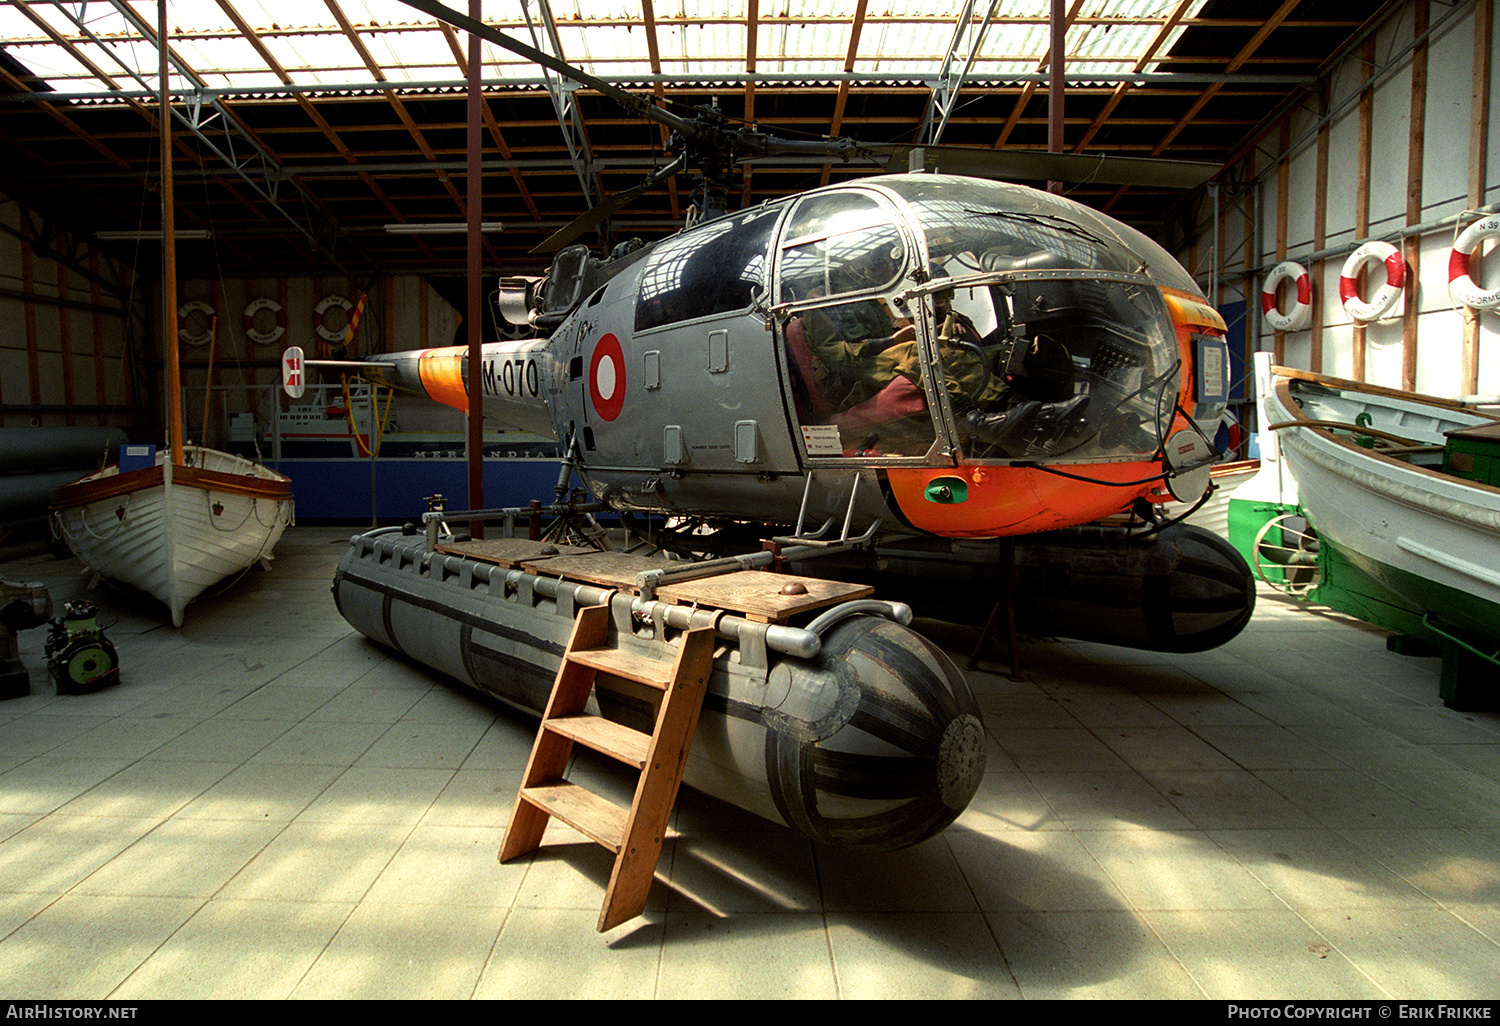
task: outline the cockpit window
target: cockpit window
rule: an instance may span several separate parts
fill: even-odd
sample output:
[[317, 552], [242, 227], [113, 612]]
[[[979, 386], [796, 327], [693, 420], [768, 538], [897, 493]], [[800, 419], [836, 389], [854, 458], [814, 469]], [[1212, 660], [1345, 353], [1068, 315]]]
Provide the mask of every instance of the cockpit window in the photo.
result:
[[770, 236], [780, 211], [772, 210], [728, 217], [701, 226], [659, 246], [642, 274], [635, 329], [642, 330], [716, 314], [749, 309], [753, 288], [763, 287]]
[[965, 455], [971, 459], [1126, 459], [1154, 453], [1173, 414], [1180, 368], [1167, 314], [1158, 289], [1148, 283], [1117, 276], [1051, 274], [1010, 279], [937, 290], [929, 298], [949, 399]]
[[798, 303], [824, 297], [880, 290], [893, 285], [905, 270], [907, 250], [893, 213], [869, 195], [855, 191], [838, 191], [810, 196], [799, 202], [784, 231], [780, 258], [778, 303]]
[[923, 387], [923, 363], [915, 325], [895, 313], [885, 298], [878, 297], [806, 308], [785, 323], [784, 338], [793, 402], [809, 458], [892, 458], [925, 456], [933, 446], [936, 432]]
[[886, 201], [858, 189], [837, 189], [802, 197], [792, 211], [782, 232], [778, 258], [776, 302], [791, 308], [782, 328], [792, 398], [808, 458], [877, 459], [924, 458], [934, 447], [937, 432], [924, 385], [926, 373], [916, 326], [899, 306], [899, 289], [907, 280], [911, 250], [900, 227], [896, 210]]

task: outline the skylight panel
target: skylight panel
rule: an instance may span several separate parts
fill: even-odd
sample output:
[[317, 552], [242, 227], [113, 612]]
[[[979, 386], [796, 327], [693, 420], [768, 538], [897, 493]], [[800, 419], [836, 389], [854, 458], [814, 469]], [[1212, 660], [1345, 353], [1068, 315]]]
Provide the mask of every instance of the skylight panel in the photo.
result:
[[[1177, 5], [1177, 0], [1100, 0], [1083, 11], [1086, 17], [1115, 20], [1113, 24], [1098, 24], [1087, 26], [1089, 32], [1076, 38], [1070, 33], [1068, 41], [1070, 60], [1083, 59], [1087, 70], [1095, 70], [1087, 62], [1088, 58], [1112, 58], [1096, 69], [1118, 72], [1133, 70], [1136, 63], [1141, 63]], [[1158, 58], [1168, 53], [1183, 31], [1180, 22], [1153, 51], [1152, 58]], [[1184, 20], [1196, 17], [1208, 0], [1195, 0], [1184, 13]], [[1140, 70], [1145, 73], [1159, 70], [1159, 62], [1153, 59], [1144, 62]]]
[[36, 44], [6, 45], [5, 50], [9, 56], [28, 69], [40, 80], [39, 84], [61, 92], [74, 92], [86, 89], [101, 89], [107, 86], [69, 53], [49, 43]]
[[[956, 7], [952, 0], [867, 0], [861, 22], [857, 0], [760, 0], [755, 37], [755, 70], [778, 77], [828, 81], [842, 74], [857, 26], [853, 68], [862, 77], [931, 82], [954, 40]], [[371, 81], [372, 73], [326, 7], [303, 0], [234, 0], [233, 7], [297, 85], [334, 87]], [[1068, 31], [1069, 76], [1108, 75], [1113, 80], [1137, 67], [1148, 73], [1160, 68], [1144, 54], [1160, 38], [1152, 58], [1167, 55], [1184, 29], [1162, 30], [1179, 0], [1086, 0]], [[669, 78], [731, 78], [747, 69], [747, 0], [654, 0], [655, 29], [662, 72]], [[550, 0], [563, 58], [599, 77], [620, 82], [640, 82], [651, 74], [647, 30], [638, 0]], [[391, 84], [459, 78], [451, 47], [432, 18], [396, 0], [341, 0], [340, 9]], [[213, 88], [233, 90], [281, 82], [219, 4], [177, 2], [171, 5], [174, 50]], [[143, 79], [155, 83], [156, 47], [109, 3], [32, 4], [27, 9], [70, 41], [122, 88], [140, 90]], [[1049, 46], [1048, 0], [1002, 0], [968, 76], [968, 85], [998, 84], [1040, 71]], [[14, 6], [0, 6], [0, 43], [9, 55], [61, 93], [102, 93], [110, 87]], [[484, 74], [489, 80], [537, 82], [541, 69], [506, 50], [484, 43]], [[492, 1], [484, 12], [512, 36], [533, 43], [520, 6], [501, 6]], [[155, 27], [156, 3], [134, 0], [130, 6], [139, 24]], [[965, 59], [979, 26], [977, 19], [958, 40], [958, 58]], [[1186, 17], [1196, 16], [1207, 0], [1193, 0]], [[975, 19], [989, 11], [989, 0], [979, 0]], [[446, 0], [457, 10], [466, 10], [463, 0]]]
[[[141, 88], [140, 84], [127, 76], [130, 71], [148, 73], [151, 87], [155, 87], [158, 57], [154, 44], [142, 42], [116, 10], [99, 4], [84, 6], [75, 4], [67, 10], [54, 6], [33, 5], [28, 9], [60, 36], [82, 40], [76, 46], [84, 61], [89, 61], [124, 88]], [[62, 94], [103, 91], [112, 87], [52, 39], [27, 16], [7, 6], [3, 37], [0, 41], [8, 54]], [[80, 16], [76, 22], [68, 13]], [[92, 42], [90, 36], [104, 44]]]
[[764, 25], [761, 30], [762, 40], [758, 68], [763, 71], [788, 74], [829, 75], [841, 73], [848, 45], [848, 26], [825, 22]]
[[731, 24], [721, 23], [659, 25], [663, 72], [669, 75], [718, 74], [737, 75], [746, 72], [748, 40], [743, 24]]
[[643, 33], [640, 28], [621, 24], [557, 25], [557, 34], [564, 59], [596, 77], [611, 81], [628, 81], [641, 78], [651, 74]]
[[865, 24], [853, 70], [869, 75], [919, 79], [931, 77], [939, 68], [950, 43], [953, 32], [953, 24], [930, 21], [903, 23], [879, 21]]

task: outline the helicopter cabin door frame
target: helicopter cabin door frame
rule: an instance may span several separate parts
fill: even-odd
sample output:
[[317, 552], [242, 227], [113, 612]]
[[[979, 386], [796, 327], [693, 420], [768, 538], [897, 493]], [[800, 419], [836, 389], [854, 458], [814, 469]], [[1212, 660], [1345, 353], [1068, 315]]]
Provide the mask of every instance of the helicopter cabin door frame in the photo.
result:
[[773, 275], [774, 298], [771, 310], [789, 417], [804, 465], [819, 467], [855, 466], [954, 465], [954, 446], [943, 411], [924, 332], [914, 321], [904, 295], [917, 278], [913, 270], [925, 266], [922, 240], [910, 230], [901, 211], [889, 198], [870, 188], [852, 187], [818, 191], [798, 199], [780, 229]]

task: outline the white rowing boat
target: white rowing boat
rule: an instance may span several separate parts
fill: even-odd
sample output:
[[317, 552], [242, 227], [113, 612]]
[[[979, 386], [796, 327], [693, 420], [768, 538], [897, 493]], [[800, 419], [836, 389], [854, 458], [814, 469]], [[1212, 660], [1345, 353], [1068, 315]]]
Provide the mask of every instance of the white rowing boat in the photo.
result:
[[183, 465], [176, 465], [162, 452], [153, 466], [122, 472], [114, 465], [59, 489], [53, 495], [53, 522], [74, 553], [97, 575], [133, 586], [159, 599], [169, 608], [174, 625], [181, 626], [187, 604], [218, 582], [253, 565], [269, 563], [273, 547], [294, 515], [291, 480], [252, 461], [210, 449], [185, 445]]
[[[1398, 612], [1404, 607], [1428, 636], [1492, 663], [1500, 659], [1500, 418], [1459, 402], [1276, 367], [1265, 407], [1283, 459], [1296, 483], [1297, 500], [1323, 545], [1390, 594], [1373, 596]], [[1336, 595], [1325, 586], [1330, 604], [1338, 604]]]
[[[252, 461], [210, 449], [184, 444], [178, 345], [175, 244], [172, 169], [174, 157], [170, 131], [162, 131], [161, 190], [165, 353], [169, 443], [153, 465], [123, 471], [116, 464], [55, 491], [52, 517], [59, 533], [93, 573], [139, 588], [167, 604], [174, 626], [181, 626], [186, 605], [212, 585], [269, 557], [276, 541], [293, 517], [291, 480]], [[158, 7], [160, 108], [163, 127], [172, 125], [169, 88], [166, 3]]]

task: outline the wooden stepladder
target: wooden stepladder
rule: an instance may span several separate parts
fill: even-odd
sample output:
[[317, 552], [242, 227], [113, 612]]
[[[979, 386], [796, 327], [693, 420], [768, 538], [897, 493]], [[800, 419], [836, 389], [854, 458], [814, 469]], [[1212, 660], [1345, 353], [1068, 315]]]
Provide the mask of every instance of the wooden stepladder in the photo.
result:
[[[610, 608], [604, 604], [580, 610], [542, 720], [499, 855], [501, 863], [538, 849], [548, 820], [555, 815], [616, 855], [597, 928], [602, 933], [643, 912], [707, 686], [713, 656], [713, 630], [705, 627], [684, 633], [674, 662], [644, 658], [609, 644]], [[653, 732], [648, 734], [583, 711], [600, 673], [662, 691]], [[640, 774], [632, 803], [627, 810], [563, 778], [575, 741], [637, 768]]]

